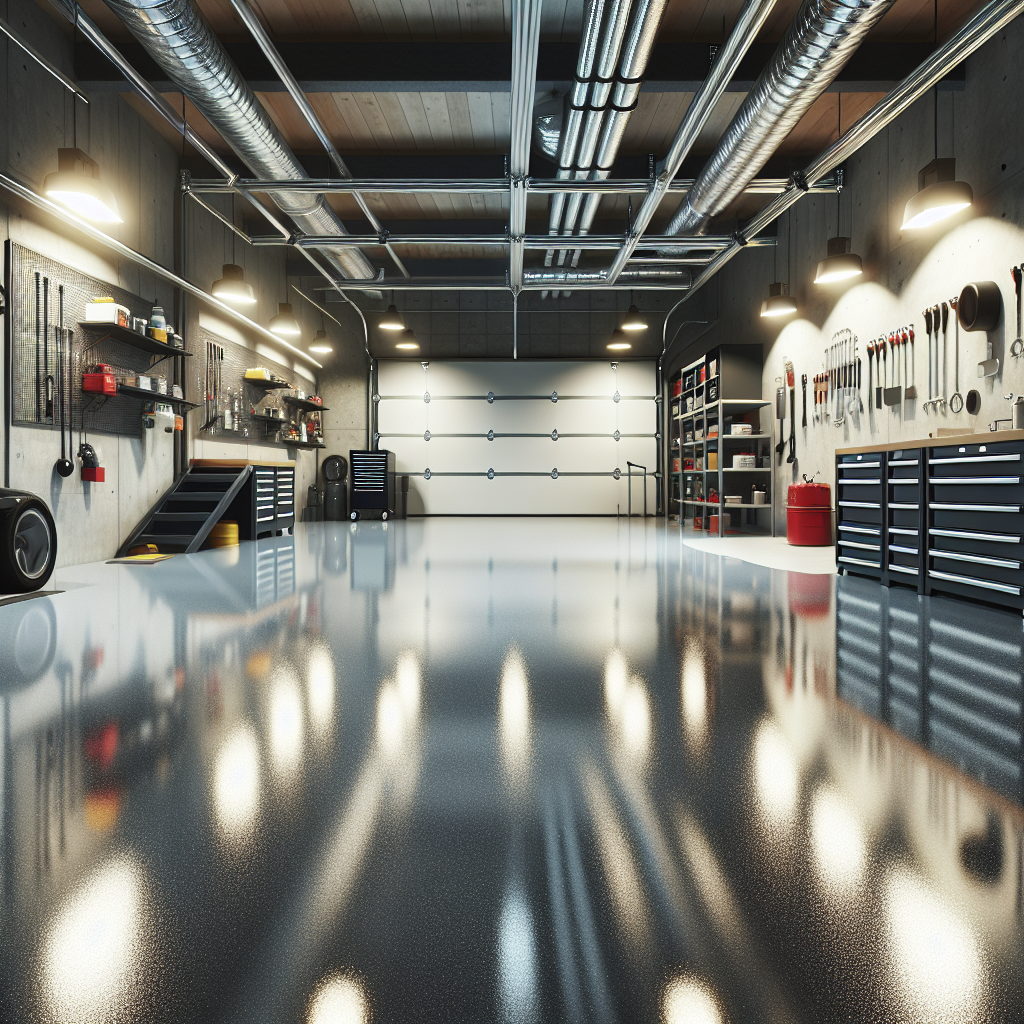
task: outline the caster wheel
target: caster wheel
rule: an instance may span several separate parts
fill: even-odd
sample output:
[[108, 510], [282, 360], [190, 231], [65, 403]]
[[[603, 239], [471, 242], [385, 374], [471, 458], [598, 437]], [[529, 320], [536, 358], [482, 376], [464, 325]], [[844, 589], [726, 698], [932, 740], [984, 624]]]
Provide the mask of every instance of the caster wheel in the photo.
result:
[[350, 513], [350, 518], [353, 522], [357, 520], [358, 520], [358, 513], [354, 511]]
[[388, 514], [386, 511], [382, 513], [382, 521], [386, 521], [388, 518]]
[[29, 592], [40, 589], [49, 579], [54, 569], [57, 551], [57, 541], [54, 521], [45, 503], [33, 495], [15, 492], [0, 493], [0, 592]]

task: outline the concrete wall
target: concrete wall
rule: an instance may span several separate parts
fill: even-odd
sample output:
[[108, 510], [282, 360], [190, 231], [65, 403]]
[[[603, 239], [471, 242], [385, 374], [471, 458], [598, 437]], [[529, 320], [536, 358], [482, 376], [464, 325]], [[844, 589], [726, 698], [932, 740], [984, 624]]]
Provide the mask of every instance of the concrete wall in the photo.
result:
[[[814, 473], [833, 484], [835, 448], [904, 441], [936, 435], [939, 428], [988, 432], [989, 421], [1010, 416], [1006, 394], [1024, 392], [1024, 361], [1008, 354], [1017, 329], [1011, 266], [1024, 260], [1024, 134], [1019, 129], [1022, 111], [1020, 54], [1024, 49], [1024, 19], [1019, 19], [967, 61], [965, 89], [938, 92], [938, 156], [956, 156], [957, 177], [974, 187], [974, 207], [926, 231], [901, 232], [904, 204], [917, 190], [917, 172], [935, 156], [935, 92], [928, 94], [854, 156], [848, 164], [838, 232], [836, 196], [807, 196], [780, 219], [777, 255], [767, 248], [742, 251], [718, 277], [720, 315], [715, 327], [685, 353], [687, 359], [720, 342], [762, 342], [765, 348], [764, 395], [771, 398], [787, 357], [795, 364], [797, 391], [797, 463], [779, 467], [775, 500], [777, 525], [784, 530], [784, 505], [788, 483]], [[1002, 365], [998, 377], [980, 380], [975, 367], [985, 355], [986, 334], [960, 332], [960, 391], [979, 390], [982, 404], [979, 416], [927, 410], [921, 405], [928, 395], [928, 346], [922, 310], [958, 294], [969, 281], [995, 280], [1002, 291], [1004, 317], [989, 337]], [[800, 375], [822, 372], [825, 351], [835, 333], [848, 328], [858, 337], [862, 364], [864, 411], [846, 416], [842, 426], [813, 421], [813, 392], [809, 390], [809, 425], [801, 429]], [[914, 323], [917, 399], [877, 411], [868, 405], [866, 344], [872, 337]], [[812, 284], [817, 262], [826, 255], [826, 238], [838, 233], [851, 235], [853, 250], [864, 258], [864, 275], [826, 288]], [[781, 322], [759, 318], [760, 304], [773, 280], [787, 281], [799, 304], [799, 314]], [[949, 394], [953, 392], [955, 333], [951, 315], [945, 367]]]
[[[75, 101], [59, 83], [4, 36], [0, 41], [0, 169], [39, 192], [46, 174], [56, 169], [57, 148], [77, 144], [99, 162], [103, 179], [115, 190], [124, 223], [110, 226], [110, 234], [168, 268], [175, 269], [175, 205], [179, 200], [180, 150], [167, 142], [121, 96], [95, 93], [89, 105]], [[49, 502], [57, 518], [60, 566], [110, 558], [125, 535], [173, 480], [173, 453], [170, 434], [140, 430], [137, 437], [90, 434], [107, 474], [105, 484], [83, 484], [78, 473], [62, 480], [51, 468], [59, 454], [59, 437], [53, 429], [16, 426], [11, 428], [10, 485], [35, 491]], [[248, 315], [264, 325], [275, 312], [277, 302], [292, 299], [304, 328], [303, 345], [319, 325], [319, 314], [289, 291], [284, 249], [252, 249], [240, 241], [232, 246], [232, 232], [192, 204], [186, 213], [185, 276], [208, 289], [226, 261], [242, 264], [258, 295], [258, 306]], [[63, 228], [60, 222], [0, 191], [0, 232], [5, 237], [106, 282], [115, 283], [140, 295], [159, 297], [175, 326], [173, 289], [132, 263]], [[71, 26], [30, 0], [8, 0], [0, 9], [15, 31], [67, 74], [73, 71]], [[244, 445], [226, 441], [210, 442], [196, 436], [199, 423], [195, 412], [189, 419], [190, 456], [296, 460], [299, 506], [316, 472], [316, 452], [292, 452], [279, 445]], [[269, 358], [304, 367], [307, 376], [316, 370], [277, 350], [263, 338], [247, 338], [231, 322], [218, 324], [204, 317], [204, 326], [233, 340], [265, 350]], [[186, 336], [198, 324], [199, 306], [191, 301], [184, 322]], [[189, 397], [196, 397], [192, 381]]]

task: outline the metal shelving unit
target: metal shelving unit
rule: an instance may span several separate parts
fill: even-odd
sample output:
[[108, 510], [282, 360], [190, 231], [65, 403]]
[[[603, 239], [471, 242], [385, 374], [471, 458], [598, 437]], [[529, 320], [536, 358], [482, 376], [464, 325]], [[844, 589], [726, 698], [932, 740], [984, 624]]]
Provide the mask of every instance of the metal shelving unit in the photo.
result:
[[[673, 379], [673, 392], [678, 381], [679, 391], [670, 398], [670, 512], [680, 515], [680, 527], [723, 536], [728, 532], [757, 532], [775, 535], [770, 499], [774, 492], [773, 434], [762, 430], [760, 412], [772, 404], [760, 398], [760, 362], [751, 359], [751, 346], [720, 346], [686, 367]], [[750, 468], [733, 467], [733, 457], [740, 454], [753, 454], [758, 464]], [[754, 504], [751, 493], [756, 482], [766, 486], [766, 504]], [[733, 422], [748, 422], [758, 433], [731, 434]], [[726, 493], [743, 498], [740, 502], [725, 502]]]

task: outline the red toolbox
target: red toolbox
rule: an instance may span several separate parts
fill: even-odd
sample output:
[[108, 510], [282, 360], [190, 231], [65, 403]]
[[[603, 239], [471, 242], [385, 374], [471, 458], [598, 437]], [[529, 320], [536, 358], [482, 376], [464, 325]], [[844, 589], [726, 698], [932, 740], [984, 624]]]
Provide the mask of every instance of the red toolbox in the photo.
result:
[[800, 546], [829, 546], [833, 543], [832, 528], [831, 490], [828, 484], [816, 482], [805, 477], [804, 482], [789, 485], [787, 507], [787, 539], [789, 544]]
[[117, 395], [117, 388], [114, 373], [84, 373], [82, 387], [83, 392], [95, 393], [111, 396]]

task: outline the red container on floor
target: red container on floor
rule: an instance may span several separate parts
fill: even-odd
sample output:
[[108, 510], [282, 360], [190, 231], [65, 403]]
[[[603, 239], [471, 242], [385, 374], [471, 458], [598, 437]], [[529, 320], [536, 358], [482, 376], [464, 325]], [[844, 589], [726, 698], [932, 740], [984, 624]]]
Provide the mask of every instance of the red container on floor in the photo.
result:
[[831, 493], [829, 485], [806, 480], [789, 486], [787, 508], [787, 539], [789, 544], [799, 546], [831, 546], [833, 542], [831, 518]]

